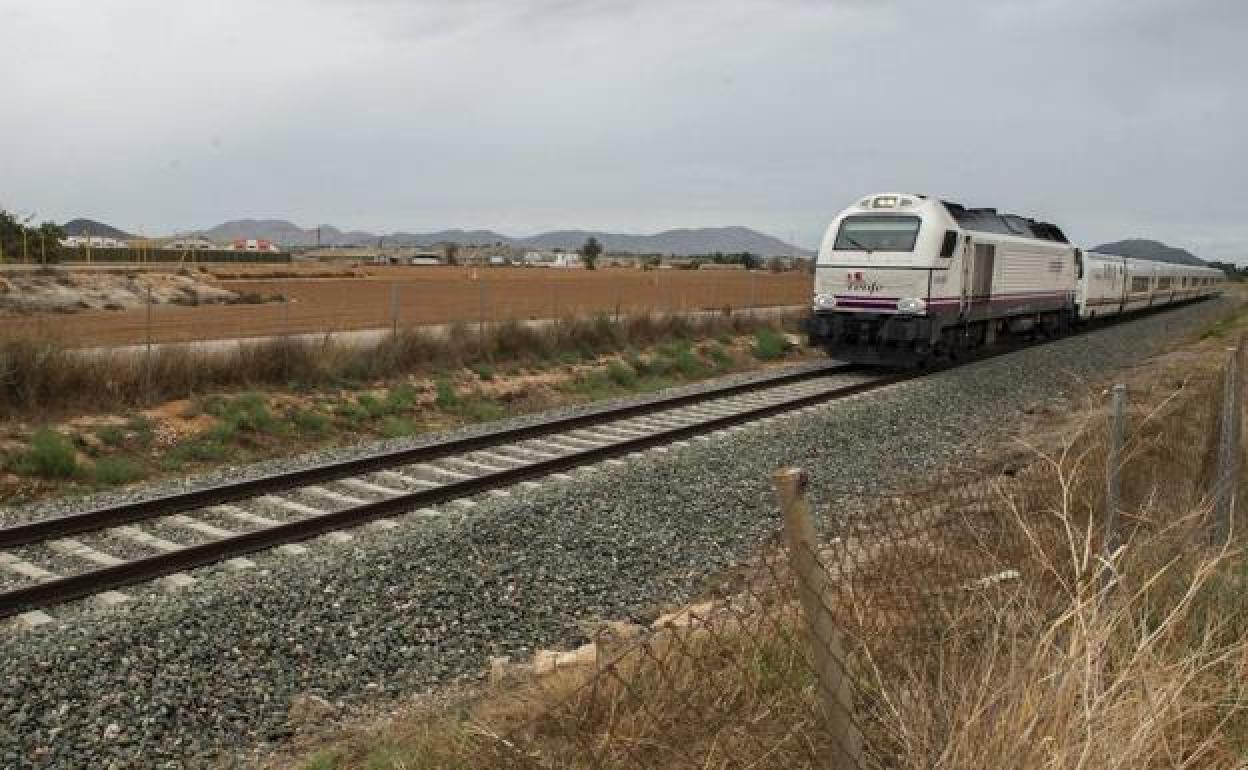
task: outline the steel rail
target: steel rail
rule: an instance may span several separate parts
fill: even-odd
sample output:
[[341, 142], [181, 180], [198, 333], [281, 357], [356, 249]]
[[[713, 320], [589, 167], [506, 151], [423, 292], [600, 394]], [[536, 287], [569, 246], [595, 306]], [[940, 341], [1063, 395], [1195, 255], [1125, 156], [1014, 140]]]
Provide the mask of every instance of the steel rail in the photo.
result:
[[732, 384], [711, 390], [668, 396], [645, 402], [600, 408], [576, 415], [552, 419], [517, 427], [498, 429], [467, 437], [448, 439], [416, 447], [378, 453], [301, 469], [283, 472], [112, 506], [104, 506], [77, 513], [27, 522], [0, 529], [0, 550], [221, 504], [234, 502], [303, 486], [328, 482], [398, 466], [430, 461], [509, 443], [514, 443], [615, 420], [658, 412], [771, 387], [854, 370], [854, 365], [837, 364]]
[[516, 483], [673, 442], [704, 433], [788, 412], [819, 403], [836, 400], [929, 374], [923, 371], [903, 373], [801, 396], [743, 411], [612, 443], [420, 491], [405, 494], [180, 549], [173, 552], [137, 559], [0, 593], [0, 619], [28, 610], [81, 598], [180, 571], [209, 564], [386, 517], [398, 515]]

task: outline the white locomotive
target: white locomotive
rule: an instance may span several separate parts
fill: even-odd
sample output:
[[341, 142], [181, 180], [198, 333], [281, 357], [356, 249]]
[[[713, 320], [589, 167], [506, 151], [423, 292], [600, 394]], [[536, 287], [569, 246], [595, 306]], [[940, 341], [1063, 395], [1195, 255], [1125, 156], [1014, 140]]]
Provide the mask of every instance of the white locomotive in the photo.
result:
[[888, 193], [866, 197], [841, 213], [828, 227], [816, 261], [813, 313], [806, 326], [812, 342], [822, 346], [834, 357], [853, 362], [908, 366], [935, 358], [951, 358], [1011, 335], [1058, 335], [1079, 322], [1215, 294], [1222, 280], [1222, 271], [1083, 252], [1071, 244], [1057, 225], [986, 209], [973, 209], [921, 195]]

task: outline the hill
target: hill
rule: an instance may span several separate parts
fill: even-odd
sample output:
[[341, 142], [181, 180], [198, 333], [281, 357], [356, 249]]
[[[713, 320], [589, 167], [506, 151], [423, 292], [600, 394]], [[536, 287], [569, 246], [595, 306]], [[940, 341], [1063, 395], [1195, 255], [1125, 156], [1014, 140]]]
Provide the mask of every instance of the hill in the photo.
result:
[[1145, 239], [1127, 239], [1097, 246], [1092, 251], [1132, 258], [1195, 266], [1207, 266], [1206, 262], [1184, 249], [1169, 246], [1158, 241]]
[[62, 225], [67, 235], [80, 235], [87, 234], [91, 236], [96, 236], [124, 240], [132, 238], [132, 235], [107, 224], [84, 218], [75, 218]]
[[423, 233], [398, 232], [384, 235], [361, 231], [343, 231], [331, 225], [321, 225], [319, 236], [316, 228], [302, 228], [286, 220], [243, 219], [230, 221], [201, 232], [204, 236], [213, 240], [226, 241], [238, 238], [262, 238], [290, 247], [321, 245], [328, 246], [374, 245], [381, 241], [390, 246], [426, 246], [447, 242], [478, 245], [500, 243], [522, 248], [545, 249], [576, 249], [590, 236], [597, 238], [608, 251], [686, 255], [720, 252], [733, 253], [745, 251], [765, 256], [811, 253], [771, 236], [741, 226], [675, 229], [650, 235], [620, 234], [601, 231], [575, 230], [548, 232], [526, 237], [513, 237], [490, 230], [472, 230], [452, 229]]

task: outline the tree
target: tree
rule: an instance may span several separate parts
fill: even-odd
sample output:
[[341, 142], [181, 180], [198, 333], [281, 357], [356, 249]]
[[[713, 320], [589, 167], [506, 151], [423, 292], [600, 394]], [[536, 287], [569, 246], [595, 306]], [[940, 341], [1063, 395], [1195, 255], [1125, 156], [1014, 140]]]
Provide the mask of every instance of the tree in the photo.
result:
[[21, 221], [10, 212], [0, 209], [0, 261], [12, 262], [22, 260], [23, 254], [31, 261], [37, 262], [45, 259], [49, 262], [59, 261], [63, 248], [60, 242], [65, 236], [64, 229], [52, 222], [45, 222], [37, 227], [32, 227], [27, 223], [34, 217], [27, 217], [27, 221]]
[[592, 270], [596, 269], [598, 259], [602, 253], [603, 249], [601, 245], [595, 237], [590, 236], [578, 251], [585, 264], [588, 269]]
[[447, 243], [444, 248], [447, 265], [453, 266], [458, 264], [458, 260], [459, 244], [455, 243]]

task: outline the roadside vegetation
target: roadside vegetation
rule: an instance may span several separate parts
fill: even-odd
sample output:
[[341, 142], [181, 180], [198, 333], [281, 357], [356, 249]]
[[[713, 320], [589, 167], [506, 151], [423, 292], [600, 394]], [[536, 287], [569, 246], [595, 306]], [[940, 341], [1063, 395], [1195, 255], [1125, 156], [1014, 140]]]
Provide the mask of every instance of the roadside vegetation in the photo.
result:
[[[1248, 751], [1248, 568], [1241, 513], [1230, 548], [1210, 546], [1210, 473], [1224, 343], [1248, 329], [1248, 319], [1240, 313], [1186, 347], [1124, 374], [1131, 399], [1122, 482], [1122, 549], [1104, 557], [1104, 471], [1108, 449], [1105, 396], [1098, 383], [1073, 410], [1037, 409], [1014, 437], [989, 451], [978, 468], [964, 469], [867, 506], [862, 525], [846, 530], [844, 544], [826, 552], [840, 594], [832, 609], [847, 640], [846, 665], [856, 683], [854, 700], [865, 748], [862, 766], [921, 769], [1148, 767], [1237, 768]], [[753, 596], [740, 617], [645, 646], [646, 654], [611, 656], [610, 674], [594, 679], [591, 665], [488, 687], [449, 706], [410, 706], [373, 725], [305, 738], [295, 757], [270, 764], [291, 770], [368, 770], [443, 768], [805, 767], [830, 741], [820, 719], [802, 624], [796, 620], [782, 552], [769, 548], [770, 580], [727, 575], [709, 596], [731, 596], [745, 584]], [[943, 511], [940, 527], [908, 531], [917, 511]]]
[[461, 324], [444, 337], [404, 331], [369, 348], [341, 345], [330, 338], [317, 342], [278, 340], [223, 353], [155, 352], [146, 364], [142, 355], [86, 355], [73, 353], [47, 341], [24, 339], [0, 342], [0, 408], [10, 420], [0, 442], [0, 500], [9, 501], [82, 491], [202, 468], [378, 438], [394, 439], [571, 403], [656, 390], [805, 355], [784, 332], [786, 322], [737, 317], [642, 317], [614, 320], [605, 317], [564, 321], [539, 329], [513, 323], [490, 327], [484, 336]]

